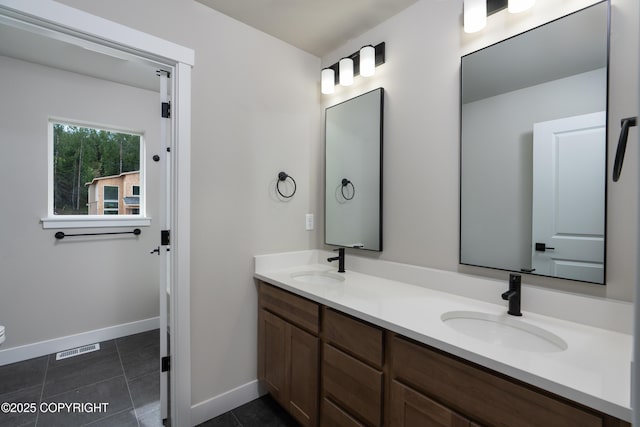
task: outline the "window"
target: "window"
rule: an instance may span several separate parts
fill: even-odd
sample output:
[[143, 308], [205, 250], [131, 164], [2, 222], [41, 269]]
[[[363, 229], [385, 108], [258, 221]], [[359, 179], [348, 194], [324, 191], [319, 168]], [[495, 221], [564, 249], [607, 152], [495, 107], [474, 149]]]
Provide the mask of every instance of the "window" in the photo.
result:
[[148, 225], [149, 221], [145, 217], [144, 200], [141, 189], [144, 185], [143, 138], [140, 134], [51, 120], [49, 124], [49, 157], [50, 161], [49, 206], [48, 218], [43, 218], [43, 226], [58, 227], [67, 222], [69, 227], [132, 225]]
[[106, 184], [103, 188], [103, 195], [104, 193], [103, 202], [103, 214], [108, 215], [119, 215], [119, 186], [107, 186]]

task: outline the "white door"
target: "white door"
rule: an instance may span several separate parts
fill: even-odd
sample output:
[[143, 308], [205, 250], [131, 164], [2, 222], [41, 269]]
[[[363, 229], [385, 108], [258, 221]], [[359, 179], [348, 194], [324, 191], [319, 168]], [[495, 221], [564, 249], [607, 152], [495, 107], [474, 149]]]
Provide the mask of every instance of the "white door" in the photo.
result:
[[532, 266], [536, 274], [548, 275], [598, 283], [604, 283], [604, 258], [606, 139], [606, 112], [599, 112], [534, 124], [533, 163], [532, 254]]
[[[169, 244], [170, 240], [169, 232], [171, 205], [170, 149], [171, 145], [171, 121], [163, 108], [161, 113], [160, 150], [158, 154], [161, 172], [160, 177], [161, 187], [159, 205], [159, 221], [161, 229], [161, 236], [158, 236], [159, 242], [158, 252], [159, 258], [159, 298], [160, 308], [159, 312], [160, 322], [160, 359], [161, 363], [160, 382], [160, 394], [161, 416], [162, 420], [169, 418], [169, 405], [170, 401], [169, 386], [169, 375], [167, 362], [170, 366], [169, 326], [170, 314], [170, 273], [169, 269], [171, 253]], [[165, 71], [159, 71], [160, 83], [160, 105], [169, 105], [169, 79], [170, 73]]]

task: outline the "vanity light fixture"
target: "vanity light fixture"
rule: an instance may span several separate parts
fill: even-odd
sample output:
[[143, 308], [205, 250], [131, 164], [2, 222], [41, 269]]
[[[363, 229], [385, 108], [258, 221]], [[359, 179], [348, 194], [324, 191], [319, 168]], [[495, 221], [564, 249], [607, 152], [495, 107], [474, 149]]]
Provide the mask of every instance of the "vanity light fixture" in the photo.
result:
[[510, 13], [519, 13], [528, 10], [535, 4], [535, 0], [464, 0], [464, 31], [467, 33], [473, 33], [481, 30], [486, 26], [487, 18], [486, 17], [507, 8]]
[[330, 94], [334, 93], [334, 86], [338, 84], [345, 86], [353, 84], [355, 76], [360, 75], [364, 77], [374, 76], [375, 72], [375, 67], [385, 63], [385, 43], [383, 42], [375, 46], [369, 45], [363, 47], [358, 51], [353, 53], [321, 71], [321, 94]]
[[354, 66], [353, 62], [355, 62], [350, 58], [346, 57], [339, 60], [339, 82], [341, 86], [349, 86], [353, 84], [354, 78]]

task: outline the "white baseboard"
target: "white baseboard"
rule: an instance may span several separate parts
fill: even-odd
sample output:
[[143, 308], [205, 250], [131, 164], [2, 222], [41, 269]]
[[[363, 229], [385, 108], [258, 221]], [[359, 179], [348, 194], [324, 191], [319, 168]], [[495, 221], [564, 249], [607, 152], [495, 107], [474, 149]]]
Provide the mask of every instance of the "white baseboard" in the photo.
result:
[[255, 380], [235, 388], [205, 401], [199, 403], [191, 407], [191, 418], [192, 426], [198, 425], [249, 402], [258, 398], [267, 392], [260, 384], [258, 380]]
[[147, 319], [76, 334], [30, 344], [0, 350], [0, 366], [50, 354], [69, 349], [98, 342], [119, 338], [125, 336], [159, 328], [159, 317], [156, 317]]

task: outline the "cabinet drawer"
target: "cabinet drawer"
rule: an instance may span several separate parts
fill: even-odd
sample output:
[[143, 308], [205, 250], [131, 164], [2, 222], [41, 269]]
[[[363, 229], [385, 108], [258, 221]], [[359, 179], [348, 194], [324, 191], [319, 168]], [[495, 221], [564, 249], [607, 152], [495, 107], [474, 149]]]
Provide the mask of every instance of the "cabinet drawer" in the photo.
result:
[[323, 314], [323, 335], [325, 340], [345, 350], [353, 355], [377, 368], [381, 369], [383, 362], [383, 334], [382, 330], [325, 307]]
[[382, 421], [382, 401], [383, 373], [365, 364], [328, 344], [323, 344], [322, 382], [324, 395], [328, 396], [356, 418], [371, 426], [380, 426]]
[[559, 426], [594, 427], [603, 425], [602, 417], [558, 400], [492, 373], [425, 347], [394, 336], [392, 340], [391, 373], [393, 378], [397, 378], [428, 396], [433, 396], [442, 404], [485, 425], [517, 427]]
[[356, 420], [332, 402], [326, 398], [322, 400], [321, 421], [320, 425], [330, 427], [366, 427]]
[[440, 427], [469, 427], [473, 425], [465, 418], [410, 388], [394, 380], [391, 382], [390, 399], [390, 427], [419, 427], [423, 426]]
[[296, 325], [316, 335], [319, 333], [319, 305], [306, 299], [259, 281], [259, 306], [276, 314]]

